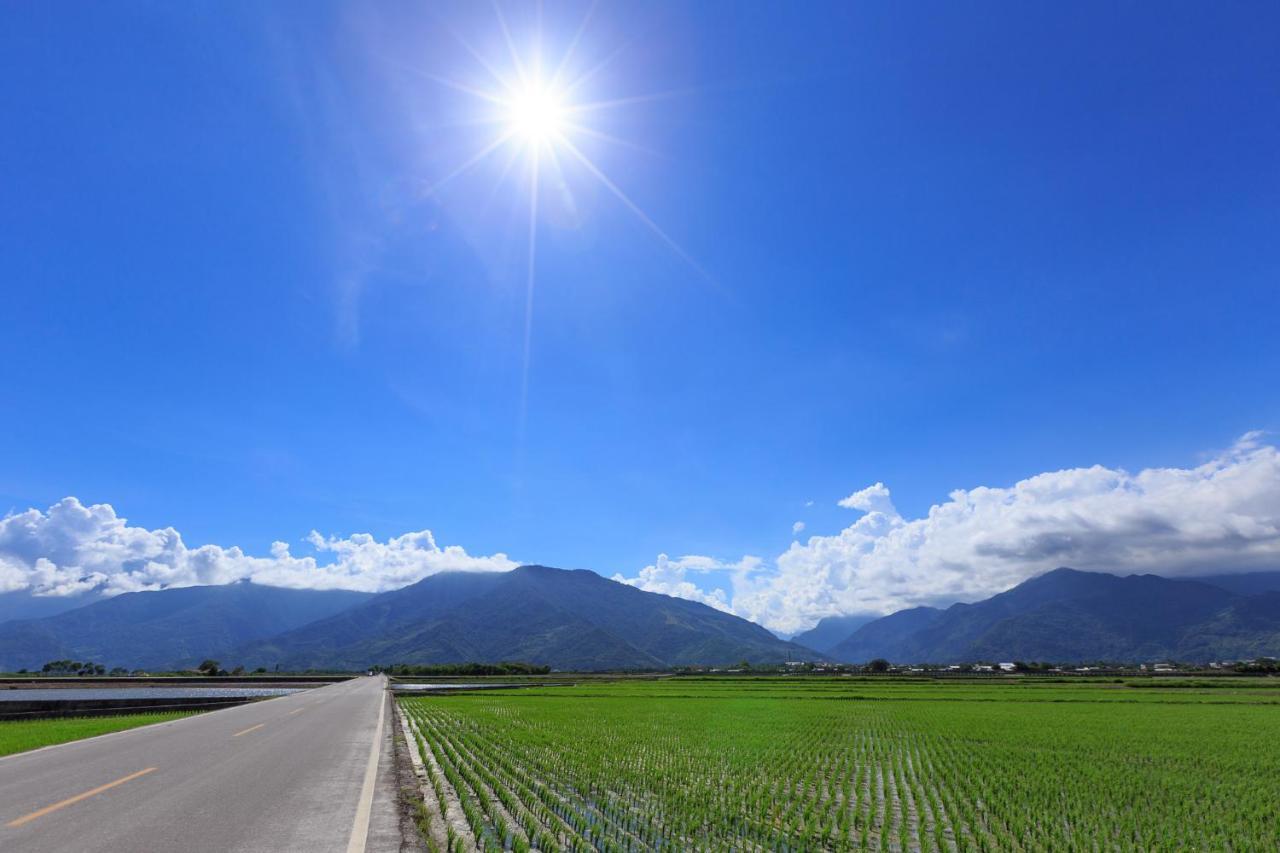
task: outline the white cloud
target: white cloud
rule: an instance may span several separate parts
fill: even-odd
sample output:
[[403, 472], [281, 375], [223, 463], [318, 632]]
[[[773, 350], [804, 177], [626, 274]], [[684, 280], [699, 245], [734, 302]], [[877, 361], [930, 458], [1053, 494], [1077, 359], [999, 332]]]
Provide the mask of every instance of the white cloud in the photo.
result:
[[0, 592], [26, 590], [42, 595], [63, 596], [99, 589], [106, 594], [180, 586], [228, 583], [242, 578], [269, 585], [302, 588], [339, 588], [376, 592], [401, 587], [437, 572], [449, 570], [508, 570], [518, 565], [501, 553], [490, 556], [470, 556], [459, 546], [438, 547], [430, 531], [407, 533], [381, 543], [368, 534], [356, 534], [346, 538], [324, 537], [313, 531], [307, 540], [319, 555], [333, 557], [322, 564], [315, 556], [294, 557], [285, 542], [274, 542], [268, 556], [248, 556], [238, 547], [202, 546], [190, 549], [173, 527], [153, 530], [131, 526], [108, 504], [85, 505], [69, 496], [42, 512], [34, 508], [0, 518]]
[[1180, 576], [1280, 567], [1280, 452], [1253, 432], [1200, 466], [1186, 468], [1152, 468], [1135, 473], [1100, 466], [1043, 473], [1005, 487], [979, 487], [953, 492], [921, 518], [903, 519], [892, 503], [889, 489], [879, 482], [838, 502], [865, 515], [834, 536], [813, 536], [806, 542], [795, 542], [770, 564], [734, 573], [730, 610], [779, 631], [790, 632], [812, 626], [821, 616], [868, 611], [885, 613], [908, 606], [984, 598], [1052, 568], [1067, 566], [1088, 570], [1153, 573]]
[[646, 591], [694, 600], [723, 611], [730, 611], [729, 603], [723, 590], [718, 588], [707, 592], [686, 577], [689, 573], [700, 574], [719, 571], [731, 572], [735, 574], [748, 573], [756, 568], [759, 562], [756, 558], [746, 557], [736, 563], [725, 563], [709, 557], [692, 555], [671, 559], [665, 554], [660, 554], [654, 564], [644, 567], [635, 578], [627, 578], [620, 574], [615, 574], [612, 580], [631, 585]]
[[856, 492], [837, 502], [839, 507], [858, 510], [866, 512], [894, 512], [889, 490], [883, 483], [878, 482], [873, 485]]
[[[1098, 466], [1039, 474], [1009, 486], [957, 490], [918, 519], [905, 519], [893, 505], [889, 489], [879, 482], [838, 502], [864, 514], [838, 534], [796, 541], [772, 562], [748, 555], [734, 563], [695, 554], [672, 559], [664, 555], [632, 577], [613, 578], [647, 590], [688, 598], [752, 619], [781, 632], [802, 630], [828, 614], [890, 611], [907, 606], [983, 598], [1056, 566], [1120, 572], [1146, 571], [1173, 576], [1280, 567], [1280, 451], [1253, 432], [1200, 466], [1126, 471]], [[108, 504], [87, 505], [68, 497], [43, 512], [33, 509], [0, 518], [0, 592], [27, 590], [43, 595], [71, 595], [94, 588], [111, 593], [173, 586], [224, 583], [244, 578], [278, 586], [378, 591], [400, 587], [433, 573], [453, 569], [506, 571], [518, 565], [503, 554], [472, 556], [459, 546], [439, 546], [428, 530], [379, 541], [367, 534], [328, 538], [314, 532], [306, 539], [317, 555], [294, 556], [285, 542], [275, 542], [266, 556], [250, 556], [237, 547], [188, 547], [174, 528], [152, 530], [131, 526]], [[711, 572], [732, 590], [706, 589]]]
[[806, 526], [804, 521], [795, 521], [792, 526], [792, 532], [793, 536], [798, 534], [804, 531]]

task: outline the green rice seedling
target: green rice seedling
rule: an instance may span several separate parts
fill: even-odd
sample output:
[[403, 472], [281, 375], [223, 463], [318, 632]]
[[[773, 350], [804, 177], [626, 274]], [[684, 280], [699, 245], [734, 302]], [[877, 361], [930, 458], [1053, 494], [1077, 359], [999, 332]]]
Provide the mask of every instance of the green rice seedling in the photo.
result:
[[929, 850], [1230, 848], [1274, 849], [1280, 842], [1273, 806], [1280, 794], [1280, 746], [1265, 734], [1280, 724], [1280, 691], [1251, 681], [1235, 688], [1190, 686], [1170, 691], [1081, 682], [950, 682], [837, 679], [681, 679], [406, 699], [401, 702], [458, 795], [479, 844], [484, 847], [590, 850]]

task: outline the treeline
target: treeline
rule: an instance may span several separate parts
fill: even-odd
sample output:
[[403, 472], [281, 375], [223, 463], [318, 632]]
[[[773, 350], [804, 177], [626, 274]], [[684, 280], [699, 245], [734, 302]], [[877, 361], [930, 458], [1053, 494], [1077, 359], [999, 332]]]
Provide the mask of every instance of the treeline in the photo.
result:
[[[237, 666], [229, 671], [223, 668], [218, 660], [206, 659], [198, 666], [196, 671], [205, 676], [214, 677], [241, 676], [246, 674], [246, 669], [242, 666]], [[253, 671], [252, 675], [258, 675], [265, 674], [267, 671], [265, 667], [259, 667]]]
[[[56, 676], [102, 676], [108, 673], [107, 668], [101, 664], [64, 659], [46, 662], [41, 669], [41, 674]], [[110, 671], [113, 675], [123, 671], [120, 667]]]
[[[56, 677], [114, 677], [145, 676], [158, 674], [139, 669], [129, 670], [123, 667], [113, 667], [109, 669], [104, 665], [92, 662], [64, 659], [46, 662], [39, 671], [30, 671], [25, 668], [17, 670], [17, 675], [38, 675]], [[239, 676], [248, 674], [243, 666], [237, 666], [229, 671], [223, 668], [217, 660], [206, 659], [195, 671], [201, 675], [213, 677]], [[252, 671], [252, 675], [261, 675], [268, 672], [263, 666]], [[166, 672], [167, 674], [182, 675], [189, 675], [191, 670]]]
[[435, 664], [431, 665], [403, 664], [375, 667], [373, 671], [395, 676], [492, 676], [543, 675], [551, 672], [550, 666], [540, 666], [522, 662], [506, 662], [490, 663], [468, 662], [459, 664]]
[[1276, 674], [1280, 673], [1280, 660], [1273, 658], [1260, 658], [1255, 660], [1237, 663], [1233, 668], [1235, 672], [1244, 673], [1257, 673]]

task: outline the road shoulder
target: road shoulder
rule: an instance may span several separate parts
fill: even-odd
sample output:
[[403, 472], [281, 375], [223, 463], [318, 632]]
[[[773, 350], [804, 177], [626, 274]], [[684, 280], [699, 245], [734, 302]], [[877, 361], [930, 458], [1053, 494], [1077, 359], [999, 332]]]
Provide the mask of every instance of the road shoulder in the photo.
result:
[[418, 785], [408, 751], [413, 746], [406, 743], [397, 720], [393, 695], [388, 690], [383, 700], [388, 703], [385, 710], [387, 723], [383, 730], [377, 782], [371, 814], [367, 850], [371, 853], [426, 853], [427, 848], [417, 828]]

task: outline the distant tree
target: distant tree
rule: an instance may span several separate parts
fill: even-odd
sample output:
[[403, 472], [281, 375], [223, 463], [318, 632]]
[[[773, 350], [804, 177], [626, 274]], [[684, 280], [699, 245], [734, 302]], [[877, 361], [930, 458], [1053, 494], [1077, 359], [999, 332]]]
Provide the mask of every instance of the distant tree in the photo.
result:
[[261, 674], [265, 674], [267, 671], [265, 667], [257, 667], [253, 672], [254, 675]]
[[887, 672], [890, 667], [890, 663], [886, 659], [880, 658], [869, 661], [866, 667], [868, 671], [880, 673]]
[[108, 674], [113, 677], [120, 677], [128, 675], [128, 670], [122, 667], [113, 667]]
[[48, 675], [61, 676], [73, 675], [78, 676], [97, 676], [106, 674], [106, 669], [104, 665], [66, 659], [47, 662], [42, 668], [41, 672]]
[[217, 660], [205, 659], [196, 670], [207, 676], [212, 676], [217, 675], [220, 669], [220, 664]]
[[1014, 661], [1014, 669], [1018, 672], [1045, 672], [1051, 670], [1053, 666], [1050, 662], [1040, 662], [1034, 661], [1030, 662], [1018, 661]]
[[240, 676], [244, 674], [244, 667], [241, 665], [237, 665], [230, 673], [230, 675], [235, 676]]

